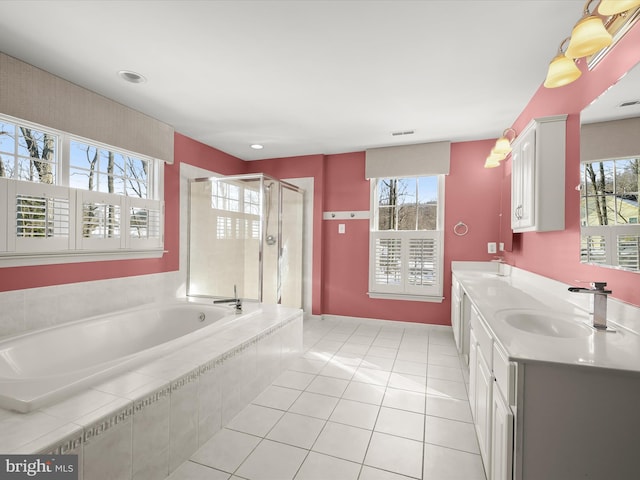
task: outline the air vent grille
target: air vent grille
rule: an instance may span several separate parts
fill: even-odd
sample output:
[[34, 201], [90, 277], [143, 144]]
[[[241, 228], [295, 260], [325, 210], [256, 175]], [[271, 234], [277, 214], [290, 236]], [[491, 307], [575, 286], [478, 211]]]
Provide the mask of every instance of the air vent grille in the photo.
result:
[[633, 100], [635, 101], [630, 101], [624, 102], [619, 105], [620, 108], [625, 107], [633, 106], [636, 105], [640, 105], [640, 100]]
[[392, 136], [396, 136], [411, 135], [415, 133], [415, 131], [413, 130], [408, 130], [406, 131], [402, 131], [392, 132]]

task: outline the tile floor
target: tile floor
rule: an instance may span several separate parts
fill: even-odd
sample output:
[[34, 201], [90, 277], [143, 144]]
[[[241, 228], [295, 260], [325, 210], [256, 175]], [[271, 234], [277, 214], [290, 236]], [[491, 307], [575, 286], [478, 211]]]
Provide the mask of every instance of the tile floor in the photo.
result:
[[170, 480], [292, 480], [404, 480], [413, 479], [436, 480], [486, 480], [471, 419], [465, 382], [450, 329], [385, 322], [369, 322], [350, 319], [305, 320], [304, 331], [305, 353], [269, 387], [170, 476]]

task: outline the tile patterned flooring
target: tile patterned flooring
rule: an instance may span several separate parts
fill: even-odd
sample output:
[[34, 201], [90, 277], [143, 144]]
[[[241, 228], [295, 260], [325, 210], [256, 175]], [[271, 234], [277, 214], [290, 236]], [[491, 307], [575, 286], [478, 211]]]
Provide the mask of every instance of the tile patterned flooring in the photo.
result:
[[325, 320], [305, 320], [304, 331], [305, 353], [269, 387], [170, 476], [170, 480], [410, 480], [485, 480], [471, 416], [463, 373], [450, 329], [388, 322], [377, 322], [330, 318]]

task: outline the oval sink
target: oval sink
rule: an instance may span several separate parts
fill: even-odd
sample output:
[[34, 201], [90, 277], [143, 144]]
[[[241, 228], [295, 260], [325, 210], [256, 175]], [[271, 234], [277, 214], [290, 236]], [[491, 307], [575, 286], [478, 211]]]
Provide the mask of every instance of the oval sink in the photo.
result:
[[510, 326], [524, 332], [544, 336], [560, 338], [572, 338], [588, 336], [592, 333], [591, 329], [586, 325], [573, 317], [551, 312], [531, 310], [511, 310], [496, 313], [496, 319], [502, 320]]

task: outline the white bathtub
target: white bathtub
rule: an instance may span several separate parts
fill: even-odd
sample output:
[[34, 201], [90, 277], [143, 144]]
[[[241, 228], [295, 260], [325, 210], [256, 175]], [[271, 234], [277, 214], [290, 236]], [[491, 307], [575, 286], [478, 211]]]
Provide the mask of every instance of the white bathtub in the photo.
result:
[[0, 342], [0, 407], [24, 413], [43, 407], [67, 397], [98, 383], [116, 374], [121, 373], [214, 333], [224, 326], [254, 313], [237, 314], [228, 306], [215, 306], [211, 304], [178, 300], [155, 306], [148, 305], [90, 318], [7, 338]]

